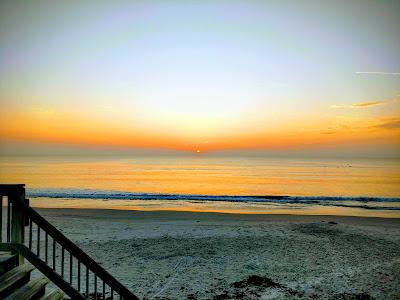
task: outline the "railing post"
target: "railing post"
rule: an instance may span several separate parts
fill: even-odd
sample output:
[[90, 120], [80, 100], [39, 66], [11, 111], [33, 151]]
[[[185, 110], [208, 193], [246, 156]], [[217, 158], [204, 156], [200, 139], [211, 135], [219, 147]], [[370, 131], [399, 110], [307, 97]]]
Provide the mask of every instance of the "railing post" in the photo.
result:
[[3, 196], [0, 192], [0, 243], [4, 242], [3, 241], [2, 237], [3, 225]]
[[[19, 204], [25, 201], [25, 187], [21, 187], [16, 189], [9, 195], [10, 203], [12, 204], [11, 223], [11, 243], [24, 244], [24, 227], [25, 223], [24, 214]], [[23, 264], [23, 256], [19, 254], [19, 258], [18, 260], [19, 264]]]

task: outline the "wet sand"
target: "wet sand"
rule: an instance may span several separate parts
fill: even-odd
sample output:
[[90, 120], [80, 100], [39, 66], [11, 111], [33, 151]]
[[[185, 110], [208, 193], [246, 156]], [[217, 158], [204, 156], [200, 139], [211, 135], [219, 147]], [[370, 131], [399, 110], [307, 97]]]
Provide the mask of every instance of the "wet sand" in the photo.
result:
[[163, 211], [157, 212], [107, 210], [61, 209], [36, 209], [46, 218], [99, 262], [112, 274], [140, 297], [148, 299], [400, 299], [400, 219], [325, 216], [249, 215]]

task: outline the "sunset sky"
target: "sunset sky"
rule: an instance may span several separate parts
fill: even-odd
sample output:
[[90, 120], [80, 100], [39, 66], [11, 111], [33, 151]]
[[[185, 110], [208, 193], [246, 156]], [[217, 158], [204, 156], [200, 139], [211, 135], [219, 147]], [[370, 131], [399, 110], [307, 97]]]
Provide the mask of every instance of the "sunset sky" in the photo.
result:
[[378, 152], [382, 149], [400, 150], [400, 0], [323, 1], [245, 1], [0, 1], [0, 135], [2, 147], [33, 147], [40, 144], [49, 145], [161, 149], [209, 152], [220, 150], [242, 149], [271, 150], [316, 149], [320, 147], [359, 149], [366, 147]]

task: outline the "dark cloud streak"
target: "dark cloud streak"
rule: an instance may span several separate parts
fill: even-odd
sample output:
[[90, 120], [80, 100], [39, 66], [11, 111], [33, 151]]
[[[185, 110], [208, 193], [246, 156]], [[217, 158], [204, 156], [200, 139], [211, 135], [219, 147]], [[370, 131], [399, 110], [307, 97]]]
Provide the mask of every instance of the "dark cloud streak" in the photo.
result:
[[375, 126], [375, 127], [379, 128], [390, 129], [400, 129], [400, 118], [394, 118], [387, 120]]

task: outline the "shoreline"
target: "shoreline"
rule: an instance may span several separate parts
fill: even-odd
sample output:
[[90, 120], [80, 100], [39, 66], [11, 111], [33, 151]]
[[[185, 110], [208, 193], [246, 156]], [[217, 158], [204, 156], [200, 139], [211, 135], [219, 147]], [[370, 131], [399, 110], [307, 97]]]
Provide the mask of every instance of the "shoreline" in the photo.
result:
[[131, 215], [140, 214], [143, 218], [146, 215], [155, 215], [164, 214], [167, 216], [174, 216], [178, 217], [179, 215], [188, 217], [184, 215], [197, 215], [225, 217], [232, 216], [234, 219], [236, 215], [239, 218], [247, 218], [256, 220], [265, 219], [271, 219], [271, 221], [282, 219], [291, 218], [300, 220], [304, 218], [314, 219], [329, 218], [336, 218], [346, 220], [357, 219], [390, 220], [400, 225], [400, 218], [396, 217], [385, 217], [363, 216], [333, 215], [319, 215], [297, 214], [286, 214], [250, 213], [227, 212], [209, 211], [197, 211], [181, 210], [157, 209], [141, 210], [116, 208], [112, 207], [108, 208], [91, 208], [69, 207], [47, 207], [33, 206], [31, 207], [40, 211], [50, 211], [54, 210], [63, 211], [90, 212], [97, 213], [112, 212], [112, 214]]
[[249, 203], [213, 202], [209, 202], [173, 201], [155, 201], [147, 200], [143, 201], [135, 200], [114, 200], [94, 199], [96, 200], [60, 198], [56, 199], [50, 198], [30, 198], [30, 205], [35, 208], [74, 209], [100, 209], [124, 211], [146, 211], [150, 212], [165, 211], [202, 213], [209, 213], [241, 215], [283, 215], [316, 216], [338, 216], [371, 217], [400, 219], [400, 210], [389, 210], [369, 209], [354, 207], [331, 206], [315, 205], [295, 205], [277, 204], [269, 205], [257, 203]]

